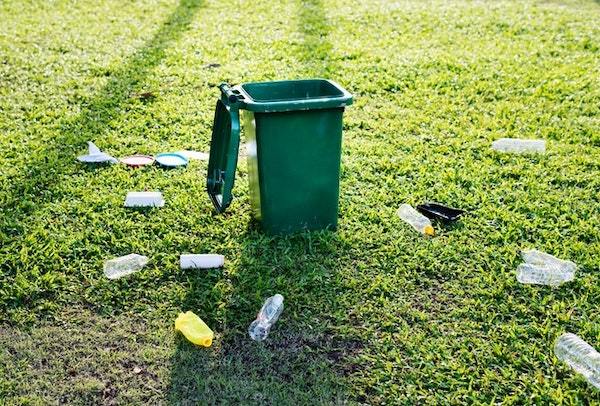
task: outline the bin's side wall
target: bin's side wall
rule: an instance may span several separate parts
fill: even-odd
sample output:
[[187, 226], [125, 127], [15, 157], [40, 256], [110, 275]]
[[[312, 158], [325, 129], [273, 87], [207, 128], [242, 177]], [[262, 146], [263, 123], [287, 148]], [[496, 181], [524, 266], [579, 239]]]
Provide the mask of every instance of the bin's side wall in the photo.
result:
[[339, 193], [339, 183], [343, 108], [283, 112], [254, 113], [256, 147], [260, 218], [263, 229], [270, 234], [282, 234], [305, 230], [334, 229], [337, 225]]
[[257, 140], [256, 142], [256, 123], [254, 113], [246, 110], [242, 110], [242, 126], [246, 141], [246, 150], [248, 165], [249, 193], [253, 218], [254, 217], [260, 221], [262, 217], [261, 214], [260, 191], [258, 171]]

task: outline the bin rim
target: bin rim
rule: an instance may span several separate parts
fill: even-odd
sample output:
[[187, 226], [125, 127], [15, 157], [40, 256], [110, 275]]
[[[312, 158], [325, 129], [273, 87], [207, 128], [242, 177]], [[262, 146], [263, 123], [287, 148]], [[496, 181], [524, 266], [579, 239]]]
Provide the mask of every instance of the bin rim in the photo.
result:
[[[241, 108], [247, 110], [255, 112], [279, 112], [303, 110], [309, 110], [333, 108], [343, 108], [352, 104], [353, 100], [353, 96], [340, 85], [336, 82], [328, 79], [318, 78], [311, 79], [299, 79], [257, 82], [242, 83], [232, 88], [242, 96], [239, 101], [241, 102]], [[316, 81], [323, 82], [329, 84], [340, 93], [336, 95], [325, 95], [316, 97], [304, 98], [293, 98], [262, 100], [253, 98], [244, 86], [251, 86], [269, 84], [277, 85], [276, 84], [296, 82], [296, 83], [309, 82], [314, 82]]]

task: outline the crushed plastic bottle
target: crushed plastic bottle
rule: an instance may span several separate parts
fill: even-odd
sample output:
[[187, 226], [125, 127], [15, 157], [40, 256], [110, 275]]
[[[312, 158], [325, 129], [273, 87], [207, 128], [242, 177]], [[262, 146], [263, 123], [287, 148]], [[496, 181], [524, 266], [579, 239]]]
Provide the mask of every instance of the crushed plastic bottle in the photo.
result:
[[492, 149], [500, 152], [517, 153], [544, 153], [546, 149], [546, 144], [545, 140], [527, 139], [502, 138], [497, 140], [492, 143]]
[[258, 341], [262, 341], [266, 339], [272, 326], [278, 319], [283, 310], [283, 303], [284, 299], [282, 295], [278, 294], [268, 298], [263, 305], [255, 321], [252, 322], [248, 329], [249, 334], [252, 340]]
[[104, 272], [107, 278], [112, 279], [117, 279], [134, 273], [142, 269], [149, 261], [148, 257], [136, 254], [130, 254], [125, 256], [120, 257], [109, 260], [104, 263]]
[[210, 347], [215, 334], [202, 319], [194, 313], [190, 311], [184, 313], [180, 313], [175, 322], [175, 329], [180, 332], [191, 342], [197, 345], [201, 345], [205, 347]]
[[573, 369], [580, 374], [591, 384], [598, 389], [600, 389], [600, 354], [592, 346], [576, 335], [571, 333], [564, 333], [556, 341], [554, 348], [555, 354], [557, 358], [566, 363]]
[[522, 283], [527, 284], [537, 284], [553, 286], [557, 286], [563, 283], [573, 281], [577, 267], [573, 262], [559, 259], [549, 254], [536, 250], [521, 250], [521, 256], [525, 262], [517, 267], [517, 280]]
[[403, 220], [410, 225], [416, 230], [426, 235], [433, 236], [434, 234], [434, 230], [429, 219], [420, 213], [418, 211], [408, 204], [402, 204], [397, 211], [397, 215]]

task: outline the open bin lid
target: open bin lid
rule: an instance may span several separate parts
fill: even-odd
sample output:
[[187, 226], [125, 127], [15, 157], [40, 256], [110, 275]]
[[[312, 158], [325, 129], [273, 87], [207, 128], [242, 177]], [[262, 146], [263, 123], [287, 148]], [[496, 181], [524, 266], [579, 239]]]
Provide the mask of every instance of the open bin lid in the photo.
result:
[[233, 92], [226, 83], [220, 86], [222, 94], [221, 98], [216, 104], [209, 158], [207, 182], [207, 191], [217, 211], [221, 213], [229, 206], [233, 198], [232, 191], [234, 184], [240, 139], [239, 102], [242, 97]]

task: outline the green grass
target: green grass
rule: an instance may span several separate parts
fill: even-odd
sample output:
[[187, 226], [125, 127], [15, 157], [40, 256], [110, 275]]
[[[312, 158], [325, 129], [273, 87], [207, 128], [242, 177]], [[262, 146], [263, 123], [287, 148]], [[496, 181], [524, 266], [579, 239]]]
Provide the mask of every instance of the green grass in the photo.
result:
[[[344, 1], [340, 0], [230, 1], [199, 0], [59, 2], [3, 1], [0, 5], [0, 397], [5, 404], [159, 404], [321, 404], [355, 402], [374, 404], [591, 404], [600, 402], [600, 394], [553, 356], [554, 339], [565, 330], [576, 333], [600, 349], [599, 279], [600, 243], [600, 3], [593, 1]], [[355, 104], [345, 112], [339, 231], [284, 237], [264, 237], [250, 219], [245, 161], [240, 161], [234, 203], [225, 215], [215, 215], [204, 189], [206, 162], [193, 161], [187, 169], [166, 171], [154, 167], [134, 171], [120, 165], [90, 168], [74, 161], [89, 139], [114, 156], [188, 149], [208, 151], [217, 84], [305, 77], [333, 78], [355, 95]], [[580, 267], [575, 281], [556, 289], [521, 285], [515, 279], [519, 248], [534, 247], [576, 262]], [[436, 238], [424, 239], [394, 216], [399, 204], [433, 200], [468, 209], [471, 214], [454, 227], [437, 226]], [[286, 309], [266, 344], [251, 343], [245, 330], [266, 297], [278, 291], [286, 296]], [[213, 348], [194, 348], [172, 330], [176, 315], [193, 309], [217, 332]], [[132, 252], [148, 255], [153, 262], [141, 272], [118, 281], [107, 281], [102, 271], [103, 260]], [[545, 138], [549, 152], [539, 156], [499, 155], [489, 150], [492, 140], [502, 137]], [[121, 207], [127, 190], [162, 190], [168, 203], [161, 209], [135, 213]], [[178, 268], [179, 253], [218, 252], [228, 258], [223, 270], [183, 271]], [[136, 97], [150, 91], [155, 98]]]

